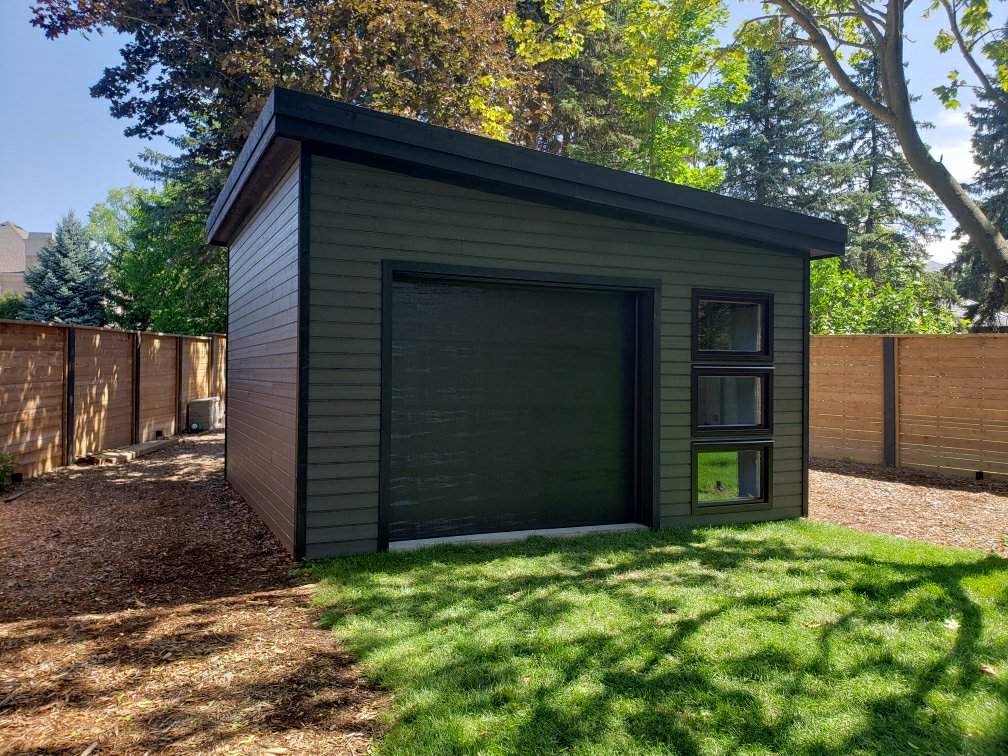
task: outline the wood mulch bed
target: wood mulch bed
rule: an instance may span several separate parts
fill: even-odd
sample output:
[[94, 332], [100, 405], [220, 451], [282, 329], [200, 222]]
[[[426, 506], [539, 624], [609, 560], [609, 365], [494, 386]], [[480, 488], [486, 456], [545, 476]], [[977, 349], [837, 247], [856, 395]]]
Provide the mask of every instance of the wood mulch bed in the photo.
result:
[[972, 481], [929, 472], [820, 459], [812, 459], [809, 480], [809, 518], [845, 525], [863, 531], [886, 534], [945, 545], [990, 551], [1008, 558], [1008, 481]]
[[379, 733], [387, 697], [361, 680], [359, 667], [317, 623], [317, 612], [309, 607], [311, 586], [297, 585], [290, 560], [222, 477], [223, 435], [214, 434], [188, 438], [172, 448], [120, 466], [65, 468], [25, 484], [26, 493], [0, 509], [0, 753], [90, 753], [198, 752], [366, 754]]

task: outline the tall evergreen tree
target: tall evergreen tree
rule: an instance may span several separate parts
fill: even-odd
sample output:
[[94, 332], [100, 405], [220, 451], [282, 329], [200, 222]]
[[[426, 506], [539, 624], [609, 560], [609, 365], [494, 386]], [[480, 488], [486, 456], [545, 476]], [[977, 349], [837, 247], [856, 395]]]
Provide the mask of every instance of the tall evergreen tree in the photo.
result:
[[96, 326], [105, 325], [105, 264], [97, 248], [89, 238], [83, 226], [71, 210], [57, 225], [54, 239], [50, 241], [39, 251], [37, 267], [25, 274], [25, 280], [30, 289], [25, 299], [22, 318], [26, 320]]
[[[925, 243], [937, 235], [941, 219], [935, 214], [941, 206], [933, 192], [921, 182], [904, 158], [892, 129], [878, 120], [855, 102], [849, 100], [841, 107], [839, 126], [841, 136], [837, 146], [837, 164], [841, 173], [841, 188], [834, 202], [837, 219], [847, 224], [851, 235], [843, 265], [858, 275], [882, 284], [889, 283], [898, 286], [921, 276], [926, 258]], [[856, 83], [873, 97], [880, 97], [881, 77], [876, 58], [870, 56], [852, 65]]]
[[[967, 117], [974, 130], [972, 141], [973, 156], [978, 168], [971, 191], [981, 197], [981, 208], [1003, 234], [1008, 234], [1008, 115], [985, 97], [973, 107]], [[983, 329], [996, 324], [1004, 307], [1002, 291], [978, 248], [967, 237], [949, 269], [960, 295], [976, 302], [966, 307], [966, 314], [976, 327]], [[960, 238], [966, 236], [958, 228], [956, 234]]]
[[741, 104], [728, 106], [724, 127], [717, 131], [712, 142], [726, 173], [720, 191], [725, 194], [767, 205], [821, 216], [830, 214], [830, 196], [835, 179], [831, 156], [832, 143], [836, 137], [835, 88], [815, 57], [803, 48], [786, 48], [769, 51], [754, 50], [749, 53], [749, 97]]

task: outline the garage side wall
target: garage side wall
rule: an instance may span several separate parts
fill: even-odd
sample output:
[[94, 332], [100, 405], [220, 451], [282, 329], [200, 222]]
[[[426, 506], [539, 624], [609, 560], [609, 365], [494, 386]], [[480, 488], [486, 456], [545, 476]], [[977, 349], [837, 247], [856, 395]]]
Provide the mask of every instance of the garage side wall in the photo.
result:
[[229, 258], [227, 471], [228, 480], [261, 517], [288, 550], [294, 553], [296, 538], [296, 511], [298, 338], [299, 165], [296, 161], [264, 198], [233, 239]]
[[[585, 275], [661, 280], [660, 325], [660, 519], [662, 527], [796, 517], [803, 513], [803, 284], [806, 261], [797, 256], [751, 249], [739, 244], [558, 209], [314, 155], [310, 183], [310, 306], [306, 557], [374, 551], [378, 543], [382, 259]], [[691, 293], [693, 288], [757, 290], [774, 294], [774, 434], [771, 509], [691, 516]]]

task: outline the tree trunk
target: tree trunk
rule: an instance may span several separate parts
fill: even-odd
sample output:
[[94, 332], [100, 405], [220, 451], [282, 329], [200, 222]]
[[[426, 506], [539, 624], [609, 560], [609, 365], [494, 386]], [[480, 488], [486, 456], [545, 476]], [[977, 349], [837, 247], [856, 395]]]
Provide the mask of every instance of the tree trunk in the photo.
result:
[[933, 158], [920, 136], [917, 126], [909, 114], [900, 114], [893, 127], [908, 163], [925, 184], [931, 188], [945, 207], [970, 238], [997, 279], [1003, 295], [1008, 299], [1008, 289], [1005, 285], [1008, 274], [1008, 241], [941, 162]]
[[941, 162], [933, 158], [920, 135], [919, 127], [913, 116], [911, 98], [905, 72], [903, 51], [904, 7], [902, 0], [889, 0], [886, 15], [886, 33], [878, 61], [880, 69], [882, 94], [891, 111], [891, 124], [907, 162], [924, 183], [930, 187], [980, 252], [996, 279], [1002, 295], [1008, 304], [1008, 289], [1005, 285], [1008, 274], [1008, 241]]

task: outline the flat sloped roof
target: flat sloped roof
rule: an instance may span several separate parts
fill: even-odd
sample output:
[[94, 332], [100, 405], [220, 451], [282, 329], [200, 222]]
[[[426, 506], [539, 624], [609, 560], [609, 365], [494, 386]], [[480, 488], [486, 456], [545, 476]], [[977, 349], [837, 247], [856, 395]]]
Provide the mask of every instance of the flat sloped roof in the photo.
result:
[[299, 142], [339, 158], [573, 210], [694, 232], [732, 238], [819, 258], [842, 255], [848, 237], [845, 225], [529, 149], [482, 137], [337, 102], [323, 97], [276, 87], [271, 94], [235, 164], [207, 222], [207, 238], [213, 243], [227, 245], [244, 218], [258, 203], [261, 193], [254, 188], [269, 183], [297, 155]]

